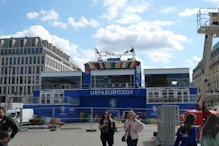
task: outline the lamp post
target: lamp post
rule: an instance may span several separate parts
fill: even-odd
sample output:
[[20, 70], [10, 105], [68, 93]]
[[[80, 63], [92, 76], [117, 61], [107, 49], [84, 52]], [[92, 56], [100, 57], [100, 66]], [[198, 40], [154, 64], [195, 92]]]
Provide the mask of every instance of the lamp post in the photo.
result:
[[8, 96], [8, 81], [9, 83], [8, 77], [8, 73], [10, 76], [11, 66], [3, 66], [3, 68], [2, 69], [4, 74], [6, 74], [6, 88], [5, 101], [5, 110], [7, 111], [8, 110], [7, 107], [7, 103], [9, 99]]

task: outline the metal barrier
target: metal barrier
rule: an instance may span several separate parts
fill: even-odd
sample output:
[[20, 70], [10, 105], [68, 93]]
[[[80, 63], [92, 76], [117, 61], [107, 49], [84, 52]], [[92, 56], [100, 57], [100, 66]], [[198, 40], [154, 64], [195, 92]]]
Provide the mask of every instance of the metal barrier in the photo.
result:
[[[97, 124], [105, 111], [109, 111], [110, 112], [112, 116], [111, 117], [115, 122], [118, 129], [123, 127], [123, 124], [127, 118], [128, 113], [131, 109], [132, 110], [137, 114], [137, 118], [142, 122], [146, 124], [157, 124], [158, 122], [157, 117], [158, 119], [158, 110], [153, 108], [121, 108], [99, 107], [74, 107], [71, 105], [65, 104], [67, 105], [31, 105], [23, 109], [33, 109], [34, 111], [34, 119], [31, 119], [30, 122], [31, 125], [24, 125], [20, 124], [20, 128], [21, 130], [25, 128], [32, 129], [43, 129], [47, 128], [51, 131], [56, 131], [56, 128], [60, 128], [62, 129], [66, 128], [77, 129], [86, 129], [87, 132], [94, 132], [98, 130]], [[182, 115], [179, 115], [183, 113], [184, 113], [185, 109], [178, 109], [178, 112], [175, 113], [175, 124], [179, 126], [179, 123], [184, 121]], [[21, 114], [20, 118], [20, 122], [23, 123], [23, 117], [22, 119], [23, 114]], [[22, 111], [24, 110], [20, 109], [22, 113]], [[80, 126], [82, 125], [83, 127]]]

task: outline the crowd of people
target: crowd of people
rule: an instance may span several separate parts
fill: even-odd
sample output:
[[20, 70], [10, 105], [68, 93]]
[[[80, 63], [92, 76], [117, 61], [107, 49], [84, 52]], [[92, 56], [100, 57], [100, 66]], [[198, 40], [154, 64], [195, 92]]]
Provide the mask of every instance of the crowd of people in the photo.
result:
[[198, 145], [197, 136], [198, 132], [200, 132], [200, 137], [199, 142], [201, 146], [219, 146], [219, 115], [215, 114], [211, 114], [207, 120], [202, 128], [200, 127], [194, 126], [196, 122], [196, 115], [192, 114], [189, 114], [186, 118], [184, 125], [183, 125], [178, 128], [176, 140], [174, 146], [196, 146]]
[[[202, 146], [219, 146], [219, 115], [215, 114], [211, 114], [205, 123], [205, 124], [202, 128], [200, 127], [195, 126], [196, 120], [197, 118], [195, 114], [189, 114], [186, 118], [183, 125], [178, 128], [176, 136], [176, 140], [174, 144], [174, 146], [196, 146], [198, 145], [197, 136], [198, 132], [200, 132], [200, 137], [199, 141], [201, 145]], [[123, 126], [125, 135], [121, 138], [122, 141], [127, 143], [127, 146], [137, 146], [139, 134], [138, 133], [142, 131], [144, 128], [144, 124], [140, 121], [137, 119], [136, 114], [132, 109], [128, 113], [127, 118], [125, 121]], [[8, 144], [16, 134], [18, 132], [18, 128], [16, 124], [13, 120], [6, 116], [5, 115], [5, 109], [2, 107], [0, 107], [0, 146], [8, 146]], [[106, 146], [108, 142], [108, 146], [113, 146], [114, 144], [114, 133], [116, 130], [116, 125], [115, 121], [111, 118], [111, 114], [109, 111], [105, 111], [101, 117], [100, 121], [99, 122], [99, 128], [101, 132], [100, 138], [103, 146]], [[8, 131], [9, 128], [13, 130], [9, 136]]]

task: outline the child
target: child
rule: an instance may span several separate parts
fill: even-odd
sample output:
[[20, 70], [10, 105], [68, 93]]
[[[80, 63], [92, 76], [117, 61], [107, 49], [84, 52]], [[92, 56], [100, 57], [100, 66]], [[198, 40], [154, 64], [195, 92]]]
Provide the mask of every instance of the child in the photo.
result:
[[7, 132], [0, 132], [0, 146], [6, 146], [7, 141], [8, 143], [8, 138], [9, 136]]

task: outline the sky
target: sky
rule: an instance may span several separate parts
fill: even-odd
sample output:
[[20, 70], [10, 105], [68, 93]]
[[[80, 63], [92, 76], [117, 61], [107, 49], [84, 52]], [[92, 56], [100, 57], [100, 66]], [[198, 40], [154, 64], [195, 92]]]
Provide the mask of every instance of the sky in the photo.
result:
[[[200, 8], [215, 8], [210, 11], [216, 11], [219, 5], [219, 0], [185, 0], [181, 1], [171, 0], [80, 0], [67, 0], [63, 1], [59, 0], [0, 0], [0, 38], [34, 36], [38, 36], [48, 41], [62, 50], [73, 58], [82, 69], [84, 68], [83, 64], [89, 61], [95, 61], [95, 48], [104, 51], [109, 51], [115, 53], [122, 53], [134, 47], [137, 60], [141, 61], [142, 69], [151, 68], [180, 68], [189, 67], [191, 72], [196, 66], [203, 56], [204, 34], [197, 34], [197, 13]], [[215, 38], [213, 44], [219, 40]], [[202, 10], [203, 14], [207, 10]]]

